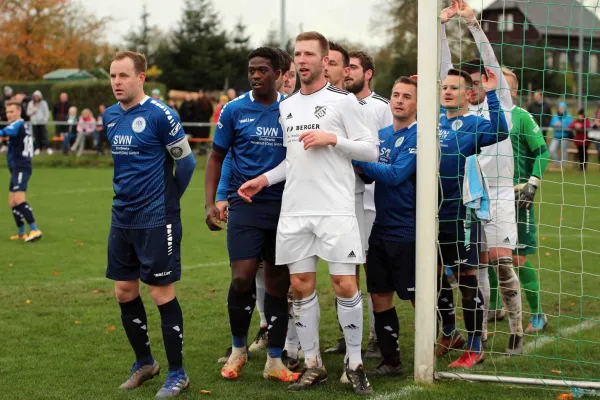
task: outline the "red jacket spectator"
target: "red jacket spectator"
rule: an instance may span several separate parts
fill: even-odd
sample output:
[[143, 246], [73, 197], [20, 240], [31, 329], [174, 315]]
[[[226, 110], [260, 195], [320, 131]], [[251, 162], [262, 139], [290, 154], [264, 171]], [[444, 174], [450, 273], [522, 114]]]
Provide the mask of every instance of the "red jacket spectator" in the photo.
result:
[[576, 146], [587, 146], [589, 141], [587, 137], [587, 131], [592, 127], [591, 121], [581, 114], [578, 114], [578, 116], [569, 126], [574, 134], [574, 142]]

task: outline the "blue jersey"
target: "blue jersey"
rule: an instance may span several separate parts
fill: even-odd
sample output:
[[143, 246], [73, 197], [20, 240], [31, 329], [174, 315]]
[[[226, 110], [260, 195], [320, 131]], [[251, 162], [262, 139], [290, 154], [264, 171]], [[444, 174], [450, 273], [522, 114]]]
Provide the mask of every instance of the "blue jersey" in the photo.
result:
[[356, 163], [363, 171], [366, 177], [375, 181], [375, 207], [377, 211], [371, 236], [385, 240], [400, 242], [413, 242], [415, 238], [416, 192], [417, 125], [416, 122], [407, 127], [394, 132], [393, 125], [379, 130], [380, 148], [379, 163], [370, 163], [360, 162]]
[[33, 142], [29, 125], [25, 123], [21, 118], [0, 130], [0, 136], [7, 136], [9, 139], [8, 143], [7, 162], [10, 170], [16, 169], [31, 170], [32, 166], [31, 162], [33, 154]]
[[440, 204], [439, 217], [440, 222], [449, 221], [454, 221], [465, 218], [466, 211], [462, 201], [462, 190], [466, 157], [479, 153], [481, 148], [491, 145], [508, 138], [508, 126], [495, 91], [491, 91], [487, 93], [490, 116], [488, 120], [470, 113], [449, 119], [444, 112], [440, 117], [439, 128], [441, 155], [439, 170], [440, 174], [441, 190], [439, 194], [439, 200]]
[[[229, 184], [229, 195], [234, 197], [238, 196], [237, 189], [245, 182], [257, 177], [279, 165], [285, 158], [286, 152], [283, 142], [282, 128], [279, 122], [279, 102], [285, 97], [279, 93], [277, 101], [267, 107], [255, 101], [250, 90], [224, 106], [214, 135], [213, 148], [224, 154], [231, 153], [231, 178]], [[285, 182], [265, 188], [253, 198], [260, 200], [281, 200]]]
[[173, 173], [175, 163], [166, 148], [186, 139], [177, 114], [170, 108], [158, 100], [145, 97], [141, 103], [125, 111], [118, 103], [108, 108], [103, 115], [103, 124], [111, 147], [114, 164], [113, 186], [115, 194], [112, 209], [112, 224], [116, 227], [133, 229], [152, 228], [180, 222], [180, 196]]
[[227, 201], [229, 195], [230, 187], [231, 176], [232, 176], [231, 170], [232, 160], [231, 151], [227, 153], [222, 165], [221, 175], [218, 186], [216, 196], [216, 201]]

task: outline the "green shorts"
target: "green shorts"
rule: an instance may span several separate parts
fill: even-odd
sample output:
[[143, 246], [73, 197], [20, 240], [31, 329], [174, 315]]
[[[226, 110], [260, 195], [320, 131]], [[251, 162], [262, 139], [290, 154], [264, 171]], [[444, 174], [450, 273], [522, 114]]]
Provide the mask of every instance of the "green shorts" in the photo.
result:
[[537, 230], [534, 213], [534, 207], [532, 207], [528, 210], [519, 208], [516, 208], [516, 214], [518, 237], [518, 241], [515, 250], [513, 250], [513, 254], [522, 256], [535, 254], [537, 249]]

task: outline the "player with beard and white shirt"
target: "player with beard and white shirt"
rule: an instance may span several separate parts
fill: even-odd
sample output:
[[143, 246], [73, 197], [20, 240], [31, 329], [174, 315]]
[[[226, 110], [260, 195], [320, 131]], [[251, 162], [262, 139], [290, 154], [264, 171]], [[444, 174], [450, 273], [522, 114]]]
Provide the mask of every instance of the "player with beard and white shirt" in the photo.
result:
[[355, 265], [364, 261], [354, 203], [355, 176], [351, 160], [375, 161], [378, 156], [377, 144], [363, 118], [359, 102], [353, 94], [334, 87], [325, 80], [324, 70], [328, 57], [328, 40], [317, 32], [305, 32], [296, 37], [294, 59], [300, 75], [301, 89], [281, 102], [280, 111], [286, 149], [286, 159], [278, 167], [242, 185], [238, 192], [247, 201], [266, 186], [286, 180], [277, 234], [276, 259], [277, 264], [287, 264], [290, 271], [294, 302], [294, 315], [298, 333], [305, 357], [305, 369], [298, 382], [288, 388], [293, 391], [306, 390], [328, 379], [320, 354], [319, 343], [319, 329], [320, 309], [315, 289], [318, 258], [328, 262], [331, 278], [338, 302], [338, 319], [344, 331], [348, 356], [345, 370], [356, 394], [368, 394], [373, 391], [363, 369], [361, 353], [363, 304], [361, 295], [356, 284]]
[[[517, 242], [517, 234], [513, 178], [514, 172], [514, 163], [512, 141], [506, 140], [494, 145], [482, 148], [479, 158], [479, 162], [490, 189], [490, 208], [493, 212], [495, 220], [488, 223], [482, 223], [484, 235], [478, 275], [479, 283], [484, 296], [485, 306], [483, 341], [487, 339], [487, 311], [490, 295], [490, 288], [487, 267], [489, 262], [497, 270], [503, 303], [508, 312], [511, 335], [506, 349], [507, 354], [521, 354], [523, 343], [522, 310], [520, 284], [513, 265], [512, 254]], [[473, 81], [473, 94], [469, 108], [474, 113], [489, 120], [489, 109], [484, 91], [481, 86], [482, 74], [486, 74], [483, 65], [492, 69], [499, 80], [498, 97], [506, 118], [509, 130], [511, 129], [511, 112], [513, 104], [509, 86], [497, 60], [492, 47], [480, 26], [471, 7], [463, 0], [453, 0], [451, 6], [443, 10], [441, 15], [442, 29], [442, 59], [441, 78], [444, 79], [448, 71], [452, 66], [451, 56], [446, 37], [446, 22], [456, 15], [464, 18], [481, 54], [481, 58], [464, 62], [461, 69], [470, 74]]]
[[[373, 58], [363, 51], [351, 51], [349, 55], [349, 70], [344, 80], [346, 90], [354, 94], [363, 106], [368, 125], [375, 126], [376, 132], [393, 124], [393, 116], [391, 112], [389, 100], [371, 90], [371, 82], [375, 75], [375, 68]], [[363, 205], [364, 209], [363, 214], [364, 244], [363, 248], [366, 254], [368, 250], [368, 242], [375, 218], [376, 212], [375, 208], [374, 191], [375, 183], [365, 184], [361, 181], [361, 185], [364, 185]], [[365, 354], [365, 358], [381, 358], [375, 329], [375, 321], [373, 313], [373, 304], [369, 294], [368, 300], [369, 310], [369, 341]]]

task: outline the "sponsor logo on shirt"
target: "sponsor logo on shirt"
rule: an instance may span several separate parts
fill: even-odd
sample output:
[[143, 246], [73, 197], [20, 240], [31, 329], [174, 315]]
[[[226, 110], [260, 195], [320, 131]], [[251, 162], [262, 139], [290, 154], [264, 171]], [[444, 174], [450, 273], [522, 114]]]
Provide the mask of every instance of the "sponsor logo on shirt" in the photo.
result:
[[415, 148], [409, 148], [409, 154], [415, 154], [417, 153], [417, 149]]
[[169, 135], [174, 136], [175, 136], [180, 129], [181, 128], [181, 124], [180, 123], [176, 123], [178, 124], [170, 131]]
[[257, 131], [256, 132], [257, 136], [278, 136], [278, 128], [272, 127], [257, 127]]
[[143, 132], [145, 130], [146, 126], [146, 120], [142, 117], [136, 117], [132, 123], [131, 128], [134, 132], [139, 133]]
[[113, 139], [113, 145], [120, 145], [124, 146], [131, 145], [132, 143], [132, 136], [120, 135], [115, 135]]
[[291, 113], [286, 117], [286, 120], [292, 119], [293, 117]]
[[239, 123], [249, 123], [255, 121], [255, 118], [247, 118], [239, 120]]
[[110, 128], [116, 125], [115, 124], [113, 121], [113, 123], [109, 123], [107, 126], [107, 128]]
[[326, 115], [327, 107], [325, 106], [316, 106], [315, 109], [314, 115], [319, 119], [325, 116]]

